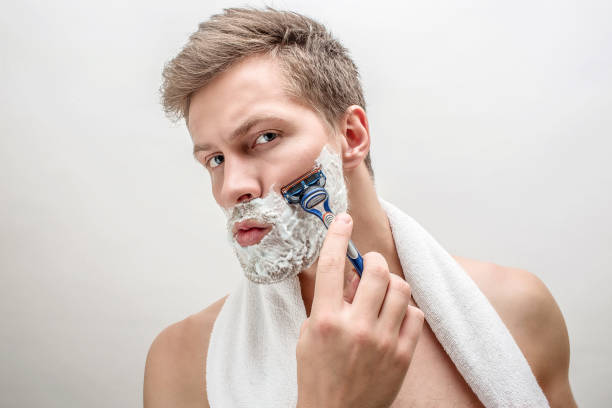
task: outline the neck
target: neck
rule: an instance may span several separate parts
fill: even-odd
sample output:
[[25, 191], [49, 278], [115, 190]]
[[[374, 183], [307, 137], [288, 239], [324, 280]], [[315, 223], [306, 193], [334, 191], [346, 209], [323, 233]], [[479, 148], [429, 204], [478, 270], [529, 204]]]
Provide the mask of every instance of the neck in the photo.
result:
[[[349, 201], [349, 213], [353, 219], [353, 225], [352, 240], [362, 255], [374, 251], [383, 255], [389, 266], [390, 272], [404, 278], [402, 270], [386, 213], [379, 203], [373, 182], [365, 166], [361, 165], [350, 171], [345, 171], [345, 176]], [[316, 262], [308, 268], [304, 270], [299, 274], [302, 296], [306, 310], [307, 316], [309, 316], [314, 294], [314, 286], [317, 266]], [[354, 275], [352, 265], [347, 261], [345, 267], [345, 292], [347, 285], [346, 281]]]

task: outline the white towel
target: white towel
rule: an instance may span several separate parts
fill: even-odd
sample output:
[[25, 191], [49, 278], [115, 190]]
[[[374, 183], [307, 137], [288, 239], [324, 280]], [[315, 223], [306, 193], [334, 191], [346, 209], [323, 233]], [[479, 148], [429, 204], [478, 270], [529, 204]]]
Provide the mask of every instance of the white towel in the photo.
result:
[[[389, 203], [379, 198], [389, 220], [404, 275], [411, 286], [414, 299], [438, 340], [470, 387], [486, 407], [550, 407], [525, 358], [501, 319], [482, 292], [461, 267], [435, 239], [411, 217]], [[226, 300], [214, 324], [209, 344], [206, 368], [207, 395], [212, 408], [254, 407], [271, 408], [295, 407], [297, 403], [297, 364], [295, 352], [301, 324], [307, 318], [298, 276], [277, 283], [268, 285], [255, 284], [245, 278]]]

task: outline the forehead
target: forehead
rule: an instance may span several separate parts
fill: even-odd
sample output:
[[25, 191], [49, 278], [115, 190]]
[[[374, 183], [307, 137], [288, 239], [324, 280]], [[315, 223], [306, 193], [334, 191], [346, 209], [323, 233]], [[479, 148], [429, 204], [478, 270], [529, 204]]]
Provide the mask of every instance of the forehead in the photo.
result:
[[278, 64], [272, 57], [262, 56], [253, 56], [237, 63], [216, 77], [208, 84], [193, 94], [190, 103], [188, 128], [194, 138], [211, 132], [220, 133], [227, 132], [243, 118], [256, 114], [266, 114], [289, 115], [297, 109], [304, 108], [286, 95], [284, 88], [284, 76]]

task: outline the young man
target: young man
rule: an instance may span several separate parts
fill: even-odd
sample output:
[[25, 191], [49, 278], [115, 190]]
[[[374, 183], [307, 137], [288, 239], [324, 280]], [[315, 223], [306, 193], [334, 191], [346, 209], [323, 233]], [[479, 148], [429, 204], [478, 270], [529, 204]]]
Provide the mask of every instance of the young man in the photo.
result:
[[[202, 24], [179, 55], [164, 70], [163, 101], [166, 112], [185, 119], [194, 144], [194, 156], [209, 171], [215, 200], [228, 214], [228, 231], [248, 281], [269, 287], [297, 276], [306, 316], [295, 348], [298, 407], [332, 407], [484, 406], [445, 351], [411, 294], [387, 216], [376, 195], [369, 155], [370, 136], [358, 71], [345, 50], [319, 23], [297, 14], [271, 10], [229, 9]], [[534, 275], [526, 271], [454, 256], [496, 311], [518, 345], [551, 407], [576, 407], [568, 382], [569, 342], [563, 316], [546, 286]], [[147, 357], [144, 384], [144, 407], [209, 407], [207, 389], [207, 360], [213, 326], [228, 296], [162, 331], [153, 342]], [[325, 169], [336, 213], [344, 211], [350, 202], [350, 217], [340, 214], [326, 233], [309, 222], [320, 223], [315, 217], [284, 208], [279, 189], [327, 158]], [[364, 256], [364, 269], [361, 280], [345, 258], [349, 237]], [[245, 221], [245, 214], [269, 214]], [[265, 211], [282, 207], [284, 216]], [[250, 406], [262, 406], [254, 394]], [[335, 175], [335, 164], [342, 170]]]

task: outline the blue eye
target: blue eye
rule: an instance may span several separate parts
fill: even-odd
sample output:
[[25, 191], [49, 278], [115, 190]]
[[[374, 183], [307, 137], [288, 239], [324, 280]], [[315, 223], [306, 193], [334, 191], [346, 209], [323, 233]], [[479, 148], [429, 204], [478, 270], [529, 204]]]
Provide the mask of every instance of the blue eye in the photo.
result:
[[210, 158], [207, 163], [210, 166], [208, 167], [214, 168], [218, 166], [224, 162], [224, 158], [223, 155], [222, 155], [218, 154], [220, 155], [215, 155]]
[[278, 135], [278, 133], [272, 132], [264, 132], [266, 133], [262, 133], [257, 139], [256, 138], [255, 145], [265, 143], [267, 143], [275, 139]]

